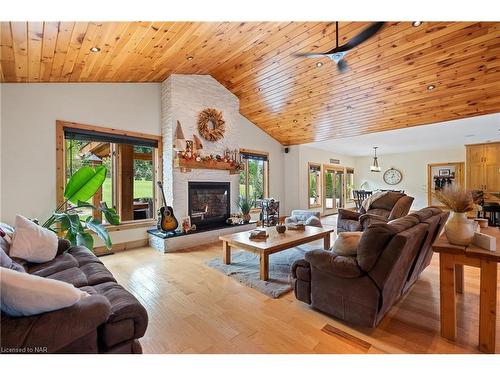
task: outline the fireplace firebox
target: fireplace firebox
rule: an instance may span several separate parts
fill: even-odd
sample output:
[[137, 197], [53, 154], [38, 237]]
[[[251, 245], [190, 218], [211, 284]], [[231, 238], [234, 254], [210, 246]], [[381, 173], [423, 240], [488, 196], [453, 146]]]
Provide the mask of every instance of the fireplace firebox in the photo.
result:
[[197, 229], [205, 229], [219, 227], [225, 225], [227, 220], [230, 216], [230, 182], [197, 182], [193, 181], [188, 183], [188, 213], [191, 219], [191, 223], [196, 225]]

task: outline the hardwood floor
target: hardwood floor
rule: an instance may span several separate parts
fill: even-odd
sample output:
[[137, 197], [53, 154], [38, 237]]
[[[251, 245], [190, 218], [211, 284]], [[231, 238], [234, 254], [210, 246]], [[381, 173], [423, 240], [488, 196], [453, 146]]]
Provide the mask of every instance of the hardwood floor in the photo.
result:
[[[376, 329], [369, 329], [350, 326], [312, 309], [306, 304], [296, 300], [292, 291], [278, 299], [272, 299], [205, 265], [206, 260], [222, 255], [222, 243], [212, 243], [169, 254], [162, 254], [151, 248], [143, 248], [121, 252], [101, 259], [120, 283], [138, 298], [148, 311], [150, 321], [147, 332], [141, 341], [145, 353], [424, 353], [478, 353], [479, 271], [465, 266], [465, 294], [457, 296], [457, 342], [452, 342], [441, 338], [439, 326], [439, 288], [438, 257], [436, 256], [409, 293], [396, 304]], [[496, 351], [500, 353], [500, 319], [497, 323]], [[323, 218], [323, 222], [331, 224], [335, 221], [335, 217]], [[322, 241], [318, 241], [318, 248], [322, 248]]]

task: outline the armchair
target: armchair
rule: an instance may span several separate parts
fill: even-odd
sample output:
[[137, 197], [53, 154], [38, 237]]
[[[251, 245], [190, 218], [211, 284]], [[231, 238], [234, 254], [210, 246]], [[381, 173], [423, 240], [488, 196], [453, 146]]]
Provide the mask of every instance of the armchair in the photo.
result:
[[301, 210], [293, 210], [290, 217], [285, 218], [285, 225], [292, 224], [301, 224], [318, 227], [322, 227], [320, 219], [320, 212], [315, 211]]
[[393, 221], [389, 223], [379, 223], [372, 225], [364, 231], [359, 242], [356, 256], [341, 256], [332, 251], [314, 250], [305, 254], [305, 259], [298, 260], [292, 266], [293, 285], [296, 298], [323, 312], [353, 324], [375, 328], [399, 298], [407, 292], [428, 264], [429, 254], [432, 254], [431, 244], [444, 226], [448, 214], [436, 208], [427, 208], [418, 212]]
[[374, 201], [366, 211], [362, 206], [358, 212], [345, 209], [339, 209], [338, 213], [337, 228], [337, 232], [354, 231], [364, 231], [370, 224], [377, 222], [387, 222], [407, 215], [409, 211], [414, 198], [399, 192], [388, 192], [387, 194]]

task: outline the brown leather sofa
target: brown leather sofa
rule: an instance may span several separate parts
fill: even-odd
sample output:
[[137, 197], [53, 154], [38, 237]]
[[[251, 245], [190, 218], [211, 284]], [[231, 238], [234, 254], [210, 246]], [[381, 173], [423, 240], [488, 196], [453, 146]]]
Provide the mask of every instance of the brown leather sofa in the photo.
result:
[[13, 352], [17, 348], [37, 348], [43, 353], [142, 353], [138, 339], [144, 335], [148, 322], [147, 312], [134, 296], [117, 283], [113, 276], [96, 256], [85, 247], [71, 247], [68, 241], [60, 240], [57, 256], [54, 260], [41, 264], [24, 263], [24, 267], [28, 273], [70, 283], [79, 288], [88, 292], [90, 296], [67, 308], [32, 316], [22, 317], [11, 317], [1, 312], [1, 348], [3, 353]]
[[321, 311], [356, 325], [375, 327], [399, 298], [407, 292], [421, 273], [429, 264], [432, 257], [432, 244], [443, 228], [448, 216], [448, 212], [443, 212], [438, 208], [430, 207], [388, 223], [373, 223], [363, 233], [359, 242], [357, 256], [340, 256], [331, 251], [314, 250], [305, 254], [305, 259], [296, 261], [292, 267], [292, 273], [296, 298]]
[[413, 202], [414, 198], [400, 192], [388, 192], [386, 195], [374, 201], [367, 211], [362, 206], [359, 212], [343, 209], [338, 209], [337, 232], [343, 232], [362, 231], [368, 227], [373, 222], [374, 216], [385, 219], [386, 222], [392, 220], [402, 217], [407, 215]]

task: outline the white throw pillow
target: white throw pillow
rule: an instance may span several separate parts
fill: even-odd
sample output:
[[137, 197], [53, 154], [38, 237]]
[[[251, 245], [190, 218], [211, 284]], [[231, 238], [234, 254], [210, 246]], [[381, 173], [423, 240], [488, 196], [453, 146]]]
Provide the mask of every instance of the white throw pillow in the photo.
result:
[[56, 280], [45, 278], [0, 267], [1, 310], [11, 316], [28, 316], [56, 310], [71, 306], [89, 295], [87, 292], [79, 290], [72, 285], [68, 283]]
[[23, 216], [17, 215], [15, 221], [15, 230], [9, 252], [9, 256], [23, 259], [30, 262], [41, 263], [53, 260], [57, 254], [58, 244], [58, 239], [55, 233], [34, 223]]
[[338, 236], [333, 245], [333, 250], [336, 254], [346, 256], [353, 256], [357, 255], [357, 250], [360, 239], [363, 232], [342, 232], [338, 234]]

